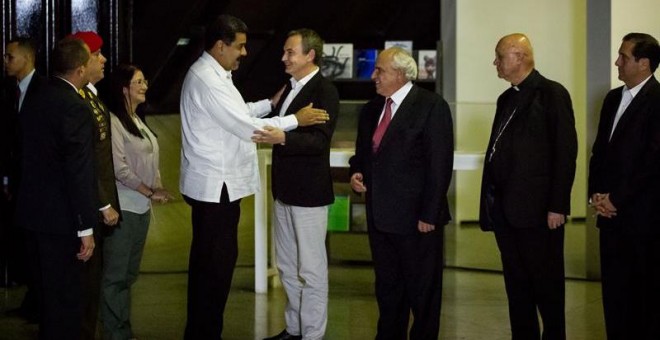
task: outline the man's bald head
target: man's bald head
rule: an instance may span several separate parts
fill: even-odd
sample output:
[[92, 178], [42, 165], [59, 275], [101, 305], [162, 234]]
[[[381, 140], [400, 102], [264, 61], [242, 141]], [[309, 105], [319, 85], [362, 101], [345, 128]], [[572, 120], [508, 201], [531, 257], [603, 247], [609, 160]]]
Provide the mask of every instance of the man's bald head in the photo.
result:
[[519, 33], [514, 33], [505, 36], [500, 39], [496, 47], [496, 57], [493, 63], [497, 68], [498, 73], [498, 77], [506, 80], [516, 85], [523, 81], [531, 72], [534, 68], [533, 48], [529, 39], [526, 35]]

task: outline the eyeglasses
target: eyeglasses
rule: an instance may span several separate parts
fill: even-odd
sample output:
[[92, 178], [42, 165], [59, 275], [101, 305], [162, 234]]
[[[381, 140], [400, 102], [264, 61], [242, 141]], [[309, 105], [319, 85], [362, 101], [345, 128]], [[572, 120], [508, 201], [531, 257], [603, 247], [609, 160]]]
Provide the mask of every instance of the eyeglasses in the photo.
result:
[[129, 82], [132, 84], [143, 85], [144, 85], [148, 87], [149, 85], [149, 81], [146, 79], [139, 79], [137, 80]]

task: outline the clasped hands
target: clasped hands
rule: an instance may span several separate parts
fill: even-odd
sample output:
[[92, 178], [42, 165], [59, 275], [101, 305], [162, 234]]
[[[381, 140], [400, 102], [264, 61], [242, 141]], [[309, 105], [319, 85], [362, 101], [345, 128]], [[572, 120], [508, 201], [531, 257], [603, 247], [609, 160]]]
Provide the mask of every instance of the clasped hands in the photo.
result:
[[594, 193], [591, 197], [590, 205], [595, 211], [595, 216], [599, 215], [607, 218], [611, 218], [617, 215], [617, 208], [614, 206], [609, 197], [609, 193], [604, 194], [600, 193]]
[[161, 203], [166, 203], [170, 200], [174, 198], [166, 189], [162, 188], [154, 188], [153, 191], [153, 195], [149, 198], [153, 201]]
[[[299, 128], [300, 127], [319, 124], [323, 124], [329, 120], [329, 114], [323, 109], [313, 108], [313, 103], [310, 103], [295, 113]], [[254, 134], [251, 138], [254, 143], [281, 144], [285, 143], [285, 139], [286, 137], [284, 131], [278, 128], [270, 126], [264, 126], [263, 130], [255, 130]]]

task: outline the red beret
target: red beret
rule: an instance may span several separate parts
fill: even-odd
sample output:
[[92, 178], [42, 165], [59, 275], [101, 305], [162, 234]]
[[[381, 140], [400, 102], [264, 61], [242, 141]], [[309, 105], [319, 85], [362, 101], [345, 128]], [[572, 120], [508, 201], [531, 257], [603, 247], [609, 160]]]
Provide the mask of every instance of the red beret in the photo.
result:
[[71, 35], [74, 38], [82, 40], [86, 44], [90, 50], [90, 53], [94, 53], [98, 51], [102, 47], [103, 43], [103, 39], [96, 33], [91, 31], [81, 31]]

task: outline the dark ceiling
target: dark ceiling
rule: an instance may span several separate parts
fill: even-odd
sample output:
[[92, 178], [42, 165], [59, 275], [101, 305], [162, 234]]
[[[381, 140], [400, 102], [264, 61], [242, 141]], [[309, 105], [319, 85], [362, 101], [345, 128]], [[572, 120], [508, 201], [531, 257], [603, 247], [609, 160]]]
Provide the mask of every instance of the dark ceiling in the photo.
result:
[[[178, 1], [140, 0], [133, 2], [133, 61], [142, 67], [153, 84], [150, 93], [150, 100], [155, 112], [178, 112], [178, 99], [181, 83], [188, 68], [200, 55], [204, 24], [221, 14], [229, 14], [241, 18], [249, 26], [248, 41], [248, 55], [234, 75], [234, 81], [246, 100], [255, 100], [270, 96], [281, 86], [287, 77], [280, 61], [282, 45], [289, 30], [304, 27], [314, 29], [329, 43], [353, 43], [355, 49], [366, 48], [382, 48], [385, 40], [413, 40], [415, 49], [435, 49], [440, 35], [440, 1], [408, 0], [336, 0], [332, 1], [250, 0], [228, 1], [196, 0]], [[178, 38], [189, 38], [190, 44], [183, 46], [177, 46]]]

